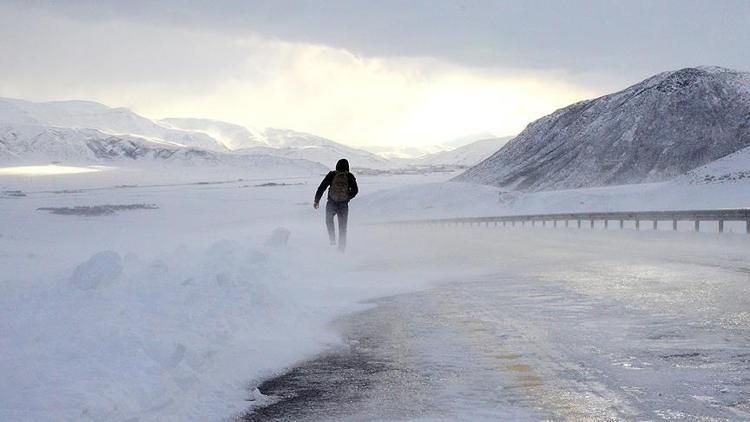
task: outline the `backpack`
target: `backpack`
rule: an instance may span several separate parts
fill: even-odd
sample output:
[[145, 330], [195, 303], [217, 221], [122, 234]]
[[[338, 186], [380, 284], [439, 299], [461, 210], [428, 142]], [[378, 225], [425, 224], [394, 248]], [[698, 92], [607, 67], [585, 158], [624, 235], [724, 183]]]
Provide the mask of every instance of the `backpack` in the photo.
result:
[[341, 172], [337, 171], [331, 183], [329, 191], [330, 198], [335, 202], [343, 202], [349, 200], [349, 183], [348, 172]]

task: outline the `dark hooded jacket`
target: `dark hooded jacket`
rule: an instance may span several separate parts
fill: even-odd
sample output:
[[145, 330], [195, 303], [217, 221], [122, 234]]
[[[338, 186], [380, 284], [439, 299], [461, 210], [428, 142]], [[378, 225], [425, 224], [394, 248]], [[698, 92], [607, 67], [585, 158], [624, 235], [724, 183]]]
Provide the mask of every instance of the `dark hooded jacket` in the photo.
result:
[[[358, 189], [356, 179], [353, 174], [349, 172], [349, 164], [347, 159], [340, 159], [336, 165], [336, 170], [328, 173], [319, 186], [315, 195], [315, 203], [319, 203], [323, 194], [331, 184], [337, 172], [346, 172], [349, 183], [349, 198], [343, 203], [346, 203], [357, 195]], [[330, 197], [330, 190], [328, 200], [333, 201]]]

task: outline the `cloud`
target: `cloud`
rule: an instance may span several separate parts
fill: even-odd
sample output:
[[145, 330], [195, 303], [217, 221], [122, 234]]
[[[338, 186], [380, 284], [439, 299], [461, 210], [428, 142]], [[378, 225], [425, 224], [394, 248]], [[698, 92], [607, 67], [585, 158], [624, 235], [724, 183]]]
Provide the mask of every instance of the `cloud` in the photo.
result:
[[501, 135], [516, 133], [531, 121], [572, 102], [620, 89], [656, 72], [696, 64], [714, 64], [749, 69], [750, 56], [736, 53], [750, 45], [750, 3], [729, 1], [714, 3], [687, 0], [651, 2], [579, 1], [568, 2], [526, 1], [400, 2], [390, 1], [191, 1], [96, 1], [66, 2], [7, 2], [0, 5], [0, 95], [38, 100], [79, 98], [96, 100], [113, 106], [127, 106], [150, 117], [187, 116], [209, 117], [254, 126], [276, 126], [311, 132], [353, 145], [413, 145], [438, 143], [473, 133], [492, 132]]
[[260, 0], [252, 1], [218, 0], [208, 2], [196, 0], [132, 0], [125, 2], [110, 0], [83, 0], [72, 2], [32, 2], [30, 7], [80, 20], [127, 20], [152, 24], [247, 35], [252, 34], [285, 41], [327, 45], [371, 57], [430, 57], [467, 66], [492, 66], [543, 69], [561, 69], [569, 72], [618, 71], [640, 76], [686, 65], [713, 64], [750, 70], [750, 56], [732, 53], [744, 50], [750, 42], [750, 3], [745, 0], [724, 0], [720, 2], [697, 0], [631, 0], [627, 2], [612, 0], [472, 0], [450, 1], [417, 0], [406, 2], [398, 0]]
[[80, 98], [96, 100], [112, 106], [127, 106], [150, 117], [195, 116], [226, 120], [250, 126], [274, 126], [306, 131], [355, 145], [411, 145], [440, 143], [467, 134], [488, 131], [503, 135], [517, 132], [528, 122], [570, 102], [592, 95], [592, 91], [566, 83], [553, 73], [533, 73], [493, 69], [474, 69], [430, 57], [365, 57], [328, 45], [276, 40], [241, 33], [198, 30], [189, 31], [181, 26], [158, 26], [151, 23], [104, 19], [76, 20], [36, 12], [30, 20], [28, 10], [5, 10], [0, 21], [6, 41], [0, 45], [0, 57], [10, 58], [0, 81], [0, 95], [38, 100]]
[[287, 127], [310, 132], [354, 145], [415, 145], [439, 143], [468, 134], [485, 131], [500, 134], [513, 134], [521, 130], [526, 123], [569, 103], [593, 95], [590, 91], [554, 79], [553, 75], [524, 75], [493, 71], [480, 72], [430, 59], [419, 58], [407, 59], [367, 58], [357, 57], [345, 50], [324, 46], [255, 39], [242, 44], [247, 51], [240, 76], [227, 79], [206, 95], [184, 96], [180, 99], [170, 98], [162, 104], [142, 109], [149, 115], [199, 115], [239, 122], [248, 125]]

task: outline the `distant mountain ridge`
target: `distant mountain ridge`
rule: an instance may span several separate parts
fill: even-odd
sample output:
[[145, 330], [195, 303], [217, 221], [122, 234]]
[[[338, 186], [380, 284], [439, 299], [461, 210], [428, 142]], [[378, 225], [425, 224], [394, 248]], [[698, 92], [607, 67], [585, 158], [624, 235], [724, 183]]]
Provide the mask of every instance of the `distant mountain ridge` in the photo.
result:
[[523, 132], [490, 157], [458, 176], [455, 180], [481, 183], [519, 190], [539, 191], [660, 181], [674, 178], [750, 145], [750, 74], [717, 67], [696, 67], [661, 73], [621, 91], [594, 99], [575, 103], [529, 124]]
[[[82, 163], [106, 160], [149, 160], [227, 163], [273, 162], [299, 165], [308, 169], [310, 162], [317, 162], [320, 169], [332, 167], [339, 158], [348, 157], [354, 167], [387, 168], [391, 165], [388, 160], [371, 153], [346, 146], [318, 136], [284, 129], [251, 130], [243, 126], [210, 119], [182, 119], [174, 118], [155, 121], [142, 116], [126, 108], [113, 108], [95, 102], [75, 100], [37, 103], [23, 100], [0, 98], [0, 161], [15, 163], [61, 161]], [[259, 156], [272, 156], [274, 160]]]
[[437, 152], [420, 157], [415, 162], [422, 165], [451, 165], [469, 167], [477, 164], [490, 156], [512, 139], [513, 135], [504, 137], [494, 137], [487, 139], [483, 139], [474, 141], [451, 150]]
[[56, 127], [74, 129], [94, 129], [114, 135], [135, 135], [148, 139], [172, 143], [176, 146], [197, 147], [217, 151], [227, 151], [224, 147], [209, 136], [202, 133], [169, 128], [137, 114], [127, 108], [112, 108], [96, 102], [75, 100], [71, 101], [39, 102], [0, 98], [0, 124], [6, 125], [16, 125]]
[[218, 142], [226, 148], [230, 150], [266, 145], [259, 133], [241, 125], [211, 119], [193, 118], [168, 118], [157, 121], [173, 129], [194, 131], [206, 134]]
[[347, 158], [352, 162], [353, 167], [383, 169], [394, 165], [386, 159], [370, 152], [347, 146], [319, 136], [287, 129], [272, 128], [258, 129], [252, 129], [242, 126], [215, 120], [195, 118], [167, 118], [159, 121], [177, 129], [197, 131], [213, 137], [225, 147], [238, 153], [257, 153], [268, 154], [293, 159], [305, 159], [321, 163], [326, 166], [333, 166], [338, 159]]
[[129, 135], [113, 135], [94, 129], [67, 128], [33, 125], [23, 125], [5, 126], [0, 123], [0, 163], [22, 165], [55, 162], [78, 165], [124, 163], [154, 164], [158, 163], [195, 166], [226, 166], [242, 168], [265, 168], [270, 167], [285, 168], [297, 174], [318, 174], [327, 170], [322, 164], [306, 160], [294, 160], [270, 155], [256, 154], [236, 154], [189, 147], [177, 146], [170, 143], [151, 140]]

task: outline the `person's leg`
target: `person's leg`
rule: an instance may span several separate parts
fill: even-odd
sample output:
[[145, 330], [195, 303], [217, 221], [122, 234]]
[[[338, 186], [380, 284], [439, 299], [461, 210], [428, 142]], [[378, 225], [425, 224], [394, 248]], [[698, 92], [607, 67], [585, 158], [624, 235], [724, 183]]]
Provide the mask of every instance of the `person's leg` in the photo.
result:
[[348, 212], [348, 204], [344, 203], [339, 206], [337, 212], [338, 216], [339, 230], [339, 248], [342, 252], [345, 250], [347, 241], [347, 234]]
[[327, 201], [326, 206], [326, 225], [329, 237], [330, 243], [332, 246], [336, 244], [336, 238], [334, 224], [334, 216], [336, 213], [336, 207], [331, 201]]

